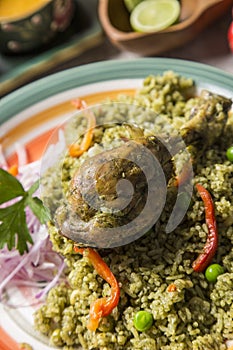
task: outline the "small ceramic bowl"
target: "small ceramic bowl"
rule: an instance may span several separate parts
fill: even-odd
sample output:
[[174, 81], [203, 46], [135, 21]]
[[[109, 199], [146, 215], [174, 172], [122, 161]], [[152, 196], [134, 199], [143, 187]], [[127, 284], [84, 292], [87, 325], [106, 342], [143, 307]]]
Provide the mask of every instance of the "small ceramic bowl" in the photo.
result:
[[168, 28], [158, 32], [144, 33], [134, 32], [130, 25], [130, 16], [124, 4], [124, 0], [99, 0], [99, 18], [104, 30], [112, 43], [121, 49], [134, 52], [143, 55], [157, 55], [183, 45], [190, 41], [202, 31], [206, 27], [230, 9], [232, 5], [232, 0], [180, 0], [181, 6], [181, 14], [178, 22]]
[[65, 30], [70, 24], [74, 11], [74, 0], [49, 0], [41, 3], [42, 5], [35, 6], [33, 10], [26, 10], [21, 16], [16, 16], [2, 17], [0, 12], [0, 51], [4, 53], [22, 53], [31, 51], [34, 49], [41, 47], [46, 44], [60, 32]]

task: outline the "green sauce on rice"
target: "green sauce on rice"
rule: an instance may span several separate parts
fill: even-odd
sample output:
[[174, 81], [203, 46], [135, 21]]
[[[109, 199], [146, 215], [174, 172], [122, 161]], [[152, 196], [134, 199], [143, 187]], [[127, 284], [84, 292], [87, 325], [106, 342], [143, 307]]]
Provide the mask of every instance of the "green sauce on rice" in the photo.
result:
[[[200, 182], [210, 191], [214, 201], [219, 233], [219, 247], [213, 262], [221, 264], [226, 271], [218, 277], [216, 284], [207, 282], [203, 273], [195, 273], [192, 268], [192, 263], [205, 244], [208, 231], [205, 222], [202, 200], [194, 193], [190, 207], [182, 223], [170, 234], [164, 232], [172, 208], [167, 205], [160, 219], [149, 233], [138, 240], [128, 245], [100, 252], [121, 286], [121, 295], [119, 304], [109, 316], [102, 319], [99, 327], [95, 333], [88, 331], [86, 325], [91, 303], [98, 298], [109, 295], [110, 286], [97, 275], [87, 258], [74, 253], [72, 242], [60, 235], [53, 224], [49, 225], [50, 236], [55, 250], [64, 255], [67, 265], [67, 283], [61, 283], [49, 292], [46, 302], [35, 314], [35, 326], [40, 332], [49, 336], [51, 343], [66, 350], [80, 348], [84, 349], [113, 350], [226, 350], [225, 339], [233, 339], [233, 178], [233, 164], [226, 159], [226, 149], [232, 145], [233, 125], [233, 116], [230, 116], [224, 135], [219, 141], [200, 155], [194, 169], [194, 183]], [[133, 97], [119, 96], [118, 101], [147, 107], [159, 114], [156, 121], [148, 119], [145, 127], [156, 134], [170, 125], [178, 130], [183, 123], [188, 120], [193, 104], [194, 82], [169, 71], [161, 76], [151, 76], [146, 78], [142, 87]], [[144, 332], [138, 332], [134, 326], [134, 316], [140, 309], [152, 313], [154, 321], [150, 329]], [[113, 114], [120, 122], [124, 114], [120, 103], [118, 111], [107, 108], [104, 114], [99, 116], [101, 122], [110, 122]], [[70, 169], [80, 164], [85, 155], [78, 159], [67, 159], [65, 165], [64, 184], [65, 188], [70, 180]], [[86, 127], [75, 122], [67, 131], [67, 135], [79, 128], [81, 134]], [[133, 116], [131, 120], [143, 127], [143, 115]], [[47, 185], [50, 189], [56, 186], [56, 179], [49, 178]], [[171, 283], [176, 285], [176, 290], [170, 293], [167, 289]], [[111, 135], [105, 135], [105, 147], [111, 142]]]

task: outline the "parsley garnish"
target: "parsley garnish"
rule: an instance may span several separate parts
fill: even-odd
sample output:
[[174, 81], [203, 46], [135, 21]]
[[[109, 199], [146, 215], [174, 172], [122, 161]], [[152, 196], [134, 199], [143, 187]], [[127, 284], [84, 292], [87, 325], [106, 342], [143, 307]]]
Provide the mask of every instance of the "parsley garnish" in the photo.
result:
[[27, 226], [25, 209], [28, 205], [32, 211], [42, 224], [45, 224], [49, 219], [49, 213], [46, 207], [44, 206], [42, 201], [37, 197], [33, 197], [33, 195], [39, 186], [39, 180], [32, 185], [28, 191], [25, 190], [20, 182], [13, 176], [3, 169], [0, 169], [0, 205], [14, 199], [18, 200], [8, 206], [0, 208], [0, 249], [7, 245], [8, 249], [17, 248], [20, 254], [28, 251], [28, 243], [34, 244]]

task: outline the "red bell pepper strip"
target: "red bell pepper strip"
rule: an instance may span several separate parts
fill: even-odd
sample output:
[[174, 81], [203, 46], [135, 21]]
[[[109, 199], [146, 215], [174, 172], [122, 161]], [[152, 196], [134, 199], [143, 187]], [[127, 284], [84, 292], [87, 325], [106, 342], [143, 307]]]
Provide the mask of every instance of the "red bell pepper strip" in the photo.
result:
[[187, 181], [191, 179], [192, 175], [192, 159], [189, 159], [183, 166], [179, 174], [178, 173], [175, 179], [174, 184], [177, 187], [184, 185]]
[[170, 284], [167, 288], [168, 293], [169, 292], [173, 292], [177, 291], [177, 288], [175, 284], [174, 283]]
[[233, 54], [233, 6], [232, 8], [232, 21], [229, 27], [227, 35], [228, 36], [228, 40], [229, 46]]
[[205, 189], [201, 184], [196, 184], [196, 187], [204, 203], [206, 224], [208, 228], [208, 235], [207, 240], [204, 246], [203, 251], [192, 264], [193, 269], [197, 272], [203, 272], [210, 263], [214, 256], [216, 252], [218, 244], [218, 235], [216, 222], [214, 208], [214, 204], [211, 196], [207, 189]]
[[111, 296], [107, 297], [100, 298], [93, 302], [90, 308], [90, 319], [87, 328], [92, 331], [95, 331], [98, 327], [100, 319], [105, 316], [108, 316], [118, 304], [120, 296], [120, 290], [119, 285], [115, 277], [107, 265], [96, 251], [90, 248], [81, 248], [74, 245], [74, 251], [81, 254], [85, 254], [90, 260], [94, 268], [101, 277], [108, 282], [111, 286]]
[[229, 46], [233, 54], [233, 21], [232, 21], [229, 27], [228, 32], [228, 40]]
[[80, 110], [86, 110], [86, 116], [88, 120], [88, 125], [82, 141], [80, 145], [75, 143], [69, 146], [69, 152], [70, 156], [74, 157], [78, 157], [82, 155], [84, 152], [88, 150], [91, 144], [93, 138], [94, 130], [94, 129], [96, 125], [96, 120], [95, 116], [93, 112], [89, 110], [87, 110], [87, 105], [83, 100], [78, 99], [73, 101], [73, 106], [74, 104], [76, 108]]

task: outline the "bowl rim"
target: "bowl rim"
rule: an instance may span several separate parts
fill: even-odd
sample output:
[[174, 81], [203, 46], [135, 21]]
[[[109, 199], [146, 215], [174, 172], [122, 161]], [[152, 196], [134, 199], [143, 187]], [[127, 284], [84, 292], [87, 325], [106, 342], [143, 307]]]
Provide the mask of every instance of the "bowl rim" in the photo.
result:
[[0, 17], [0, 24], [5, 24], [17, 22], [22, 20], [26, 20], [29, 17], [36, 14], [51, 3], [55, 1], [56, 0], [43, 0], [39, 5], [36, 0], [34, 3], [35, 3], [34, 9], [26, 11], [19, 15], [11, 16]]

